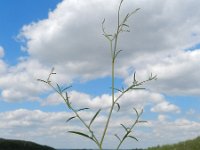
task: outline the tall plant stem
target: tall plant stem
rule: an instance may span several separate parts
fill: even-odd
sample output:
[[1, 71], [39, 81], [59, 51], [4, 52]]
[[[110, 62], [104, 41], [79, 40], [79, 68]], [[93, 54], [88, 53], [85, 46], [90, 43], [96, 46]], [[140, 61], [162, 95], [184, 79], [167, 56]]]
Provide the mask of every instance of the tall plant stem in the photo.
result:
[[114, 106], [115, 102], [114, 104], [114, 87], [115, 83], [114, 76], [114, 61], [112, 61], [112, 103], [108, 117], [108, 119], [107, 119], [103, 134], [101, 139], [100, 144], [102, 146], [105, 136], [105, 135], [107, 131], [110, 120]]
[[[115, 92], [114, 94], [115, 90], [115, 61], [117, 48], [117, 44], [119, 32], [119, 20], [118, 22], [117, 31], [114, 37], [114, 50], [112, 46], [112, 41], [109, 42], [111, 43], [110, 46], [111, 44], [110, 50], [111, 48], [112, 58], [112, 103], [109, 114], [108, 115], [108, 116], [104, 130], [100, 143], [101, 147], [103, 144], [103, 142], [108, 128], [108, 124], [109, 125], [112, 114], [114, 108], [115, 102], [115, 94], [114, 96]], [[119, 19], [119, 12], [118, 14], [118, 21]]]

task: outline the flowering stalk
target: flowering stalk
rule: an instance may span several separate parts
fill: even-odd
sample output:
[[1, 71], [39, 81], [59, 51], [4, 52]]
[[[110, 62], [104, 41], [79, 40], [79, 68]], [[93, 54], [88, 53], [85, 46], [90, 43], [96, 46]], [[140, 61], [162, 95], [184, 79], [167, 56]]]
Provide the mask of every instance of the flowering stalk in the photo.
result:
[[[132, 84], [125, 89], [124, 88], [120, 89], [115, 88], [115, 65], [116, 59], [118, 55], [122, 50], [118, 50], [117, 46], [120, 33], [125, 32], [129, 32], [129, 27], [127, 24], [128, 19], [139, 10], [139, 8], [129, 13], [121, 20], [120, 19], [120, 12], [122, 4], [124, 0], [121, 0], [118, 8], [117, 17], [117, 26], [116, 31], [112, 34], [108, 34], [105, 30], [104, 23], [105, 25], [105, 18], [102, 23], [102, 28], [103, 34], [108, 41], [109, 41], [111, 56], [111, 73], [112, 73], [111, 77], [112, 83], [111, 87], [112, 91], [111, 95], [112, 97], [112, 102], [110, 108], [105, 125], [103, 129], [102, 136], [101, 134], [100, 139], [98, 139], [94, 132], [94, 131], [91, 127], [91, 126], [101, 111], [101, 109], [97, 110], [96, 112], [91, 119], [89, 123], [88, 123], [80, 116], [79, 112], [82, 111], [88, 110], [90, 108], [81, 108], [77, 110], [72, 106], [68, 96], [67, 90], [72, 86], [67, 87], [63, 89], [56, 82], [56, 85], [52, 84], [51, 80], [50, 79], [52, 75], [56, 74], [53, 68], [48, 77], [47, 80], [43, 80], [39, 79], [38, 80], [47, 84], [64, 100], [67, 107], [70, 110], [74, 113], [74, 116], [70, 117], [67, 121], [68, 122], [76, 118], [77, 119], [81, 122], [83, 126], [87, 129], [88, 133], [84, 133], [79, 131], [67, 131], [70, 132], [70, 133], [85, 137], [86, 138], [93, 141], [97, 146], [100, 150], [104, 149], [103, 148], [103, 144], [105, 140], [105, 137], [107, 133], [112, 115], [114, 108], [115, 104], [118, 108], [118, 112], [120, 109], [120, 104], [118, 103], [121, 98], [128, 92], [132, 90], [140, 89], [144, 89], [145, 88], [140, 88], [140, 86], [149, 81], [154, 80], [157, 78], [151, 74], [147, 80], [141, 81], [137, 81], [136, 78], [136, 73], [134, 73], [134, 76]], [[132, 131], [136, 125], [136, 124], [145, 122], [146, 121], [141, 121], [140, 118], [143, 112], [143, 110], [139, 113], [134, 107], [134, 110], [137, 116], [135, 121], [134, 121], [130, 127], [125, 126], [127, 125], [121, 124], [122, 128], [123, 127], [125, 132], [121, 138], [118, 134], [115, 134], [116, 138], [120, 141], [116, 148], [118, 150], [123, 143], [127, 138], [131, 138], [135, 140], [137, 140], [137, 138], [132, 135], [131, 134]], [[118, 97], [115, 97], [115, 91], [118, 91], [120, 93]]]

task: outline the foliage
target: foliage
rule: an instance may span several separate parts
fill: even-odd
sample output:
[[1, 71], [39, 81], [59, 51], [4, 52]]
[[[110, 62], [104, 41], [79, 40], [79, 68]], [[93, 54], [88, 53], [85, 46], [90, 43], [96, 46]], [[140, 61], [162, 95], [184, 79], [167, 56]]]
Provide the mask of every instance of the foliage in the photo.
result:
[[199, 150], [200, 148], [200, 137], [195, 138], [197, 139], [189, 140], [175, 144], [169, 145], [160, 146], [149, 148], [147, 149], [150, 150]]
[[[121, 0], [118, 8], [117, 17], [117, 25], [116, 32], [115, 32], [111, 34], [107, 33], [105, 29], [105, 18], [102, 23], [102, 28], [103, 34], [108, 41], [109, 43], [111, 55], [112, 62], [111, 67], [112, 65], [112, 71], [111, 69], [112, 75], [112, 83], [111, 88], [112, 92], [111, 93], [112, 97], [111, 101], [112, 101], [105, 125], [102, 134], [99, 139], [95, 133], [93, 127], [92, 129], [92, 125], [95, 121], [95, 120], [101, 112], [102, 110], [100, 109], [96, 111], [88, 124], [81, 116], [79, 112], [88, 110], [90, 108], [85, 108], [75, 109], [72, 105], [69, 99], [68, 93], [67, 91], [71, 86], [62, 89], [60, 85], [56, 83], [52, 83], [51, 78], [52, 75], [56, 74], [54, 71], [54, 67], [51, 71], [47, 79], [48, 80], [43, 80], [39, 79], [37, 80], [44, 82], [44, 83], [49, 85], [52, 89], [60, 95], [60, 96], [65, 102], [69, 110], [71, 110], [74, 114], [74, 116], [73, 116], [67, 120], [67, 122], [72, 120], [74, 119], [78, 119], [86, 129], [87, 129], [88, 133], [84, 133], [79, 131], [69, 131], [70, 133], [78, 135], [88, 139], [92, 141], [97, 145], [100, 150], [103, 149], [103, 145], [105, 137], [107, 132], [111, 117], [113, 113], [114, 107], [117, 106], [118, 110], [119, 111], [120, 111], [120, 107], [119, 100], [128, 92], [132, 90], [143, 89], [145, 89], [140, 87], [140, 86], [149, 81], [157, 79], [156, 78], [156, 76], [150, 75], [149, 78], [143, 81], [138, 81], [136, 78], [136, 73], [134, 73], [133, 81], [130, 86], [129, 86], [125, 88], [119, 89], [115, 87], [115, 65], [116, 59], [118, 55], [122, 50], [118, 50], [118, 41], [119, 35], [123, 32], [129, 32], [129, 26], [127, 23], [128, 19], [139, 10], [139, 8], [127, 14], [124, 18], [120, 19], [120, 12], [122, 4], [124, 0]], [[115, 133], [115, 137], [119, 140], [119, 144], [117, 145], [116, 149], [120, 149], [120, 147], [124, 142], [127, 138], [130, 138], [137, 141], [139, 140], [134, 136], [132, 131], [136, 125], [136, 124], [140, 123], [144, 123], [145, 121], [140, 120], [140, 118], [143, 112], [143, 110], [140, 112], [134, 108], [133, 109], [137, 116], [135, 122], [134, 120], [130, 126], [124, 125], [126, 124], [121, 124], [121, 126], [124, 130], [124, 134], [121, 136]], [[119, 96], [115, 96], [116, 91], [120, 93]]]
[[55, 150], [55, 149], [50, 147], [37, 144], [32, 142], [19, 140], [12, 140], [4, 139], [0, 139], [0, 150]]

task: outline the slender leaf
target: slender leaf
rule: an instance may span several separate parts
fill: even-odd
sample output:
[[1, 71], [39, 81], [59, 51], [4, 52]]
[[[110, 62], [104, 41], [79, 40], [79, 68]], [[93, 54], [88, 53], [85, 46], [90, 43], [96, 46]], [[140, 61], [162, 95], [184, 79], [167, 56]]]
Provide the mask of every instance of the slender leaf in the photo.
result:
[[[115, 88], [113, 89], [122, 93], [123, 91], [117, 88]], [[112, 88], [111, 87], [111, 89], [112, 89]]]
[[129, 127], [128, 129], [125, 125], [121, 124], [121, 125], [128, 133]]
[[141, 9], [142, 8], [138, 8], [134, 11], [137, 11]]
[[133, 108], [135, 111], [137, 115], [138, 117], [139, 115], [139, 114], [137, 110], [135, 109], [137, 108]]
[[120, 104], [118, 103], [116, 103], [117, 107], [118, 107], [117, 112], [120, 110]]
[[121, 142], [121, 141], [120, 137], [116, 134], [115, 133], [115, 137]]
[[139, 140], [135, 137], [130, 135], [128, 137], [133, 139], [137, 141]]
[[68, 122], [73, 119], [77, 117], [75, 116], [71, 117], [70, 118], [65, 121]]
[[68, 102], [69, 99], [67, 91], [66, 94], [66, 99]]
[[90, 136], [84, 133], [76, 131], [67, 131], [70, 133], [76, 134], [81, 136], [86, 137], [90, 139], [92, 139]]
[[103, 25], [105, 22], [105, 17], [102, 22]]
[[118, 50], [120, 51], [117, 51], [114, 58], [116, 58], [121, 51], [122, 53], [122, 50]]
[[136, 122], [140, 123], [147, 123], [147, 121], [141, 120]]
[[130, 15], [129, 12], [124, 19], [123, 22], [124, 24], [126, 22]]
[[136, 77], [136, 72], [134, 72], [134, 82], [137, 82]]
[[54, 66], [51, 70], [51, 71], [47, 79], [47, 82], [50, 82], [50, 78], [52, 74], [56, 74], [54, 71]]
[[131, 88], [133, 90], [145, 90], [145, 88], [133, 88], [135, 87]]
[[101, 110], [100, 108], [93, 117], [90, 122], [89, 126], [91, 126], [91, 125]]
[[63, 89], [62, 88], [62, 92], [63, 92], [72, 87], [73, 86], [69, 86]]
[[129, 27], [129, 25], [125, 24], [121, 24], [124, 26]]
[[62, 91], [59, 85], [56, 83], [58, 91], [60, 92], [58, 93], [62, 93]]
[[83, 108], [78, 110], [77, 111], [77, 112], [90, 109], [91, 108]]
[[142, 109], [139, 115], [141, 116], [143, 113], [143, 109]]
[[40, 79], [36, 79], [41, 82], [47, 83], [47, 81]]
[[141, 9], [142, 8], [138, 8], [134, 10], [130, 15], [130, 16], [137, 12], [137, 11]]

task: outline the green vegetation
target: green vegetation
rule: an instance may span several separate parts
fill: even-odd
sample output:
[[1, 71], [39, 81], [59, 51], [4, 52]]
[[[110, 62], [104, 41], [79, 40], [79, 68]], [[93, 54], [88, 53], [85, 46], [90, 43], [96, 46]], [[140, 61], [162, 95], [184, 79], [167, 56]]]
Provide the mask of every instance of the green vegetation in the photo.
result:
[[32, 142], [20, 140], [0, 139], [0, 150], [55, 150], [55, 149], [48, 146], [42, 145], [37, 144]]
[[175, 144], [169, 145], [159, 146], [146, 149], [149, 150], [200, 150], [200, 137], [196, 137], [198, 138], [192, 140], [188, 140], [184, 142], [182, 142]]
[[[124, 95], [128, 92], [132, 91], [133, 90], [138, 90], [145, 89], [140, 86], [149, 81], [157, 79], [155, 78], [157, 77], [151, 74], [146, 80], [142, 81], [138, 81], [136, 78], [136, 73], [134, 73], [133, 80], [131, 84], [129, 86], [125, 87], [119, 88], [115, 86], [115, 66], [116, 60], [119, 54], [122, 50], [118, 49], [118, 40], [121, 33], [125, 32], [129, 32], [129, 26], [127, 22], [132, 15], [136, 13], [139, 9], [136, 9], [123, 17], [121, 19], [121, 7], [124, 0], [121, 0], [118, 8], [117, 15], [117, 20], [116, 31], [113, 33], [108, 33], [105, 29], [105, 18], [102, 23], [102, 28], [103, 34], [108, 41], [110, 49], [111, 57], [111, 82], [112, 80], [111, 89], [111, 97], [112, 95], [111, 101], [111, 105], [109, 109], [109, 113], [107, 114], [107, 118], [103, 128], [102, 135], [97, 135], [97, 133], [95, 133], [95, 129], [92, 126], [96, 119], [102, 111], [102, 109], [96, 110], [96, 112], [93, 116], [89, 122], [84, 120], [80, 113], [80, 111], [86, 111], [91, 108], [78, 108], [74, 107], [74, 103], [72, 106], [72, 103], [69, 98], [67, 90], [71, 87], [71, 86], [64, 88], [57, 83], [53, 83], [51, 80], [51, 76], [55, 74], [54, 69], [54, 67], [46, 80], [38, 79], [40, 81], [48, 85], [56, 92], [57, 92], [64, 101], [68, 109], [74, 113], [74, 116], [70, 117], [67, 121], [67, 122], [72, 120], [74, 119], [78, 119], [82, 124], [85, 127], [86, 131], [67, 131], [70, 133], [78, 135], [88, 139], [95, 143], [97, 147], [101, 150], [105, 148], [103, 148], [103, 142], [104, 144], [106, 134], [107, 134], [110, 122], [114, 109], [114, 107], [117, 107], [117, 111], [120, 111], [120, 106], [119, 102]], [[138, 141], [136, 137], [134, 136], [132, 131], [136, 125], [140, 123], [144, 123], [146, 121], [140, 120], [143, 110], [139, 111], [135, 108], [133, 106], [133, 112], [137, 113], [136, 114], [136, 118], [130, 125], [122, 124], [122, 123], [118, 126], [120, 126], [124, 129], [124, 133], [114, 133], [115, 137], [116, 138], [117, 138], [119, 142], [116, 146], [116, 149], [118, 150], [124, 142], [125, 140], [129, 138]], [[120, 94], [116, 95], [116, 93], [117, 92]]]

